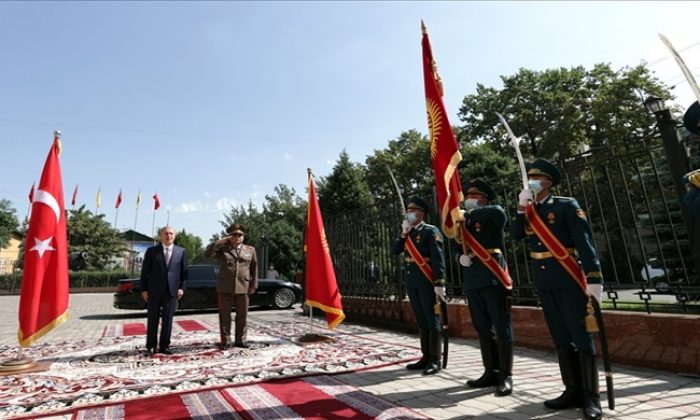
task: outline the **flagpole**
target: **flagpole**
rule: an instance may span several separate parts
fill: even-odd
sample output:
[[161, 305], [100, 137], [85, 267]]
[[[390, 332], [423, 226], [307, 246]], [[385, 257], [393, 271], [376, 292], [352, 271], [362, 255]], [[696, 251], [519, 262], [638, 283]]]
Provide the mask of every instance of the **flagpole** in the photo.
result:
[[153, 213], [152, 230], [152, 237], [153, 245], [155, 245], [155, 220], [156, 210], [154, 209]]
[[166, 226], [167, 226], [171, 225], [169, 223], [170, 212], [168, 209], [167, 212]]
[[119, 209], [120, 208], [116, 207], [115, 211], [115, 215], [114, 226], [113, 224], [114, 229], [117, 229], [117, 222]]

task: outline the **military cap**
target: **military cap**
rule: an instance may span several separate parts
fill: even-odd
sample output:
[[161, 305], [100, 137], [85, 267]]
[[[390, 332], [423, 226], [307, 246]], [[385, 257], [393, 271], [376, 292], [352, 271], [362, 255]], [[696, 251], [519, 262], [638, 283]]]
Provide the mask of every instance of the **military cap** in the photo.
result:
[[468, 182], [466, 194], [478, 194], [486, 197], [489, 201], [493, 201], [496, 197], [495, 193], [487, 183], [480, 179], [473, 179]]
[[685, 126], [687, 130], [696, 135], [700, 135], [700, 104], [696, 100], [685, 112], [683, 121]]
[[227, 234], [240, 233], [245, 234], [245, 226], [241, 224], [233, 224], [226, 229]]
[[559, 183], [561, 178], [561, 174], [555, 165], [546, 159], [539, 158], [532, 162], [527, 165], [528, 172], [526, 173], [529, 175], [540, 175], [548, 177], [551, 181], [554, 187]]
[[407, 203], [407, 210], [410, 209], [418, 209], [424, 212], [424, 213], [428, 213], [428, 209], [429, 207], [426, 201], [420, 197], [416, 196], [414, 196], [409, 199]]

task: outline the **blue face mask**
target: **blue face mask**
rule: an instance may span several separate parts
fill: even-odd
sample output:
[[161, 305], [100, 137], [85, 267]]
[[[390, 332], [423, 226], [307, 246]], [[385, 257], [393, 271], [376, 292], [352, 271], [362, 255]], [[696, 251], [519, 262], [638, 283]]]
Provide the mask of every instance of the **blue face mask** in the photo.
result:
[[464, 206], [467, 211], [469, 211], [479, 207], [479, 200], [475, 198], [469, 198], [464, 201]]
[[406, 220], [410, 222], [409, 223], [413, 224], [417, 221], [417, 217], [416, 213], [412, 212], [407, 212], [406, 215]]
[[539, 192], [541, 192], [543, 188], [541, 184], [541, 180], [537, 180], [531, 179], [532, 180], [528, 180], [528, 185], [529, 189], [533, 190], [536, 196]]

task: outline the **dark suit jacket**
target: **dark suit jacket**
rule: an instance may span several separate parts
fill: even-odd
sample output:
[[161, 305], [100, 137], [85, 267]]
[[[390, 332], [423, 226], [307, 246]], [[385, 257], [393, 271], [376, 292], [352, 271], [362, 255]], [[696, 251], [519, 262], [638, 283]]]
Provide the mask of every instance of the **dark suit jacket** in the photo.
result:
[[165, 290], [169, 291], [171, 297], [177, 296], [178, 289], [186, 289], [188, 265], [186, 254], [184, 248], [174, 245], [173, 248], [169, 266], [166, 268], [163, 246], [160, 244], [155, 246], [148, 248], [145, 254], [140, 277], [140, 285], [141, 291], [147, 291], [149, 295], [154, 297], [161, 296]]

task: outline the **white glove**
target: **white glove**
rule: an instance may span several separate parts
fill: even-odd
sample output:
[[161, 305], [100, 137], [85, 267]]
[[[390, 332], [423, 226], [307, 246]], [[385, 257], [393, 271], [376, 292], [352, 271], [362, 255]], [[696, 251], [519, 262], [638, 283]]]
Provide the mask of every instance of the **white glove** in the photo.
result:
[[436, 294], [441, 301], [446, 301], [446, 287], [444, 286], [435, 286], [434, 289], [435, 294]]
[[527, 207], [530, 201], [534, 201], [534, 191], [530, 189], [523, 189], [518, 195], [518, 202], [519, 206], [523, 207]]
[[412, 227], [411, 223], [407, 220], [403, 220], [401, 228], [402, 228], [402, 234], [404, 237], [407, 233], [408, 234]]
[[603, 287], [604, 286], [600, 283], [589, 283], [588, 282], [586, 292], [587, 290], [587, 294], [591, 296], [597, 300], [599, 304], [602, 303]]
[[459, 264], [465, 267], [470, 267], [472, 264], [472, 257], [471, 257], [468, 255], [464, 254], [459, 257]]

